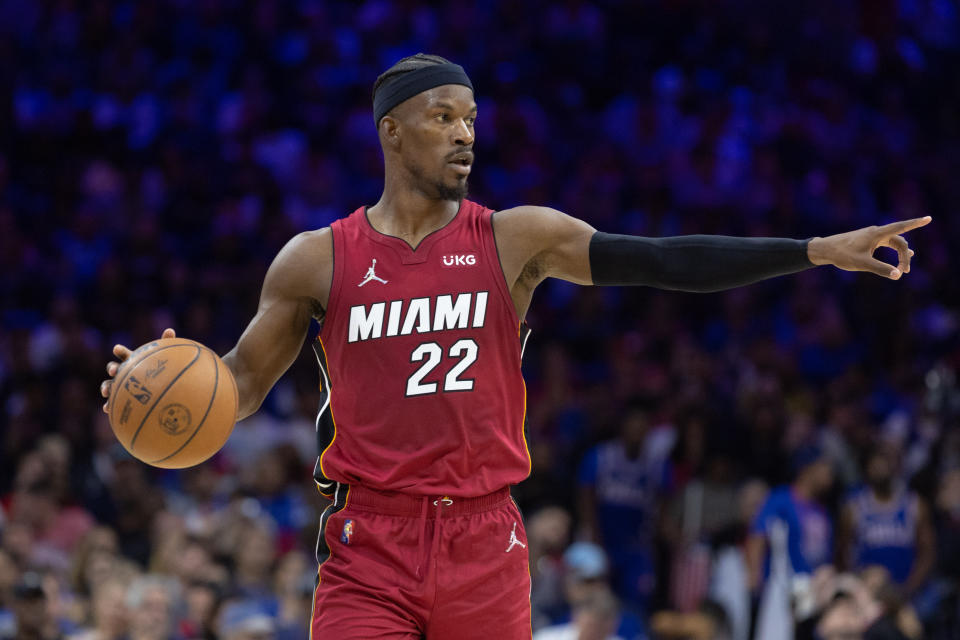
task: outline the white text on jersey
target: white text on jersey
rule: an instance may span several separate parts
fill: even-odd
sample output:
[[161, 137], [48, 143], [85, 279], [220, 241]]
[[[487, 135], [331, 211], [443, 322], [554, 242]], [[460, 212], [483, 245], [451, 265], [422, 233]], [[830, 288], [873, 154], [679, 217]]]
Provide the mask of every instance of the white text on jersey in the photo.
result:
[[[424, 333], [455, 329], [478, 328], [484, 326], [488, 291], [457, 294], [456, 299], [450, 294], [439, 295], [434, 298], [418, 298], [352, 306], [350, 310], [348, 343], [389, 337]], [[386, 331], [384, 334], [384, 321], [386, 315]]]
[[477, 264], [477, 257], [473, 254], [452, 254], [448, 255], [442, 255], [442, 264], [447, 267], [460, 266], [473, 266]]

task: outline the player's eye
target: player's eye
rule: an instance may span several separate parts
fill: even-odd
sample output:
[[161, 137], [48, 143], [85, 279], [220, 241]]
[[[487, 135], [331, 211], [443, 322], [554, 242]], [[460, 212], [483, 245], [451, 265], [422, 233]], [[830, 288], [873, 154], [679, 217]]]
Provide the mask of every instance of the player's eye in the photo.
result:
[[446, 122], [449, 118], [447, 114], [445, 113], [439, 113], [434, 116], [434, 118], [439, 120], [443, 122]]

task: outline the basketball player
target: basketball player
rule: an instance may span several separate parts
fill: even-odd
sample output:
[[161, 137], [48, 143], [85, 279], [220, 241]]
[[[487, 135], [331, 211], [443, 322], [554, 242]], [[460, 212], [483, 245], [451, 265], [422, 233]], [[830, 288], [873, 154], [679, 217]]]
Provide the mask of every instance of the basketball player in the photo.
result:
[[[526, 535], [508, 488], [530, 474], [530, 459], [524, 438], [525, 392], [520, 361], [527, 330], [523, 322], [535, 287], [549, 276], [584, 285], [644, 285], [689, 291], [716, 291], [824, 264], [872, 272], [895, 280], [909, 270], [912, 252], [900, 234], [930, 222], [925, 218], [810, 240], [694, 236], [656, 239], [599, 233], [586, 223], [545, 206], [521, 206], [496, 213], [465, 198], [472, 168], [476, 106], [471, 82], [462, 68], [440, 57], [420, 54], [400, 61], [376, 79], [373, 98], [374, 117], [385, 159], [385, 185], [381, 199], [326, 228], [297, 235], [278, 254], [265, 277], [258, 312], [225, 360], [237, 380], [241, 418], [251, 415], [298, 354], [312, 317], [323, 323], [316, 345], [324, 400], [316, 427], [321, 451], [315, 473], [319, 490], [334, 501], [322, 514], [318, 544], [319, 572], [311, 637], [343, 640], [486, 639], [511, 640], [531, 637]], [[871, 254], [882, 245], [899, 252], [898, 268], [874, 259]], [[130, 351], [119, 344], [113, 352], [123, 361]], [[109, 396], [109, 379], [101, 392]]]

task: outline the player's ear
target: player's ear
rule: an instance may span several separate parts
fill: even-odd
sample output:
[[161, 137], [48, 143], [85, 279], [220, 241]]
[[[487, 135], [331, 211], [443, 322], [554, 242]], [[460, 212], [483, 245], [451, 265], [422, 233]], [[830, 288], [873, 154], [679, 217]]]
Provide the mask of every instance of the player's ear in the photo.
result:
[[386, 147], [388, 146], [395, 149], [399, 147], [400, 139], [400, 124], [398, 120], [392, 116], [386, 115], [381, 120], [379, 126], [379, 132], [382, 144]]

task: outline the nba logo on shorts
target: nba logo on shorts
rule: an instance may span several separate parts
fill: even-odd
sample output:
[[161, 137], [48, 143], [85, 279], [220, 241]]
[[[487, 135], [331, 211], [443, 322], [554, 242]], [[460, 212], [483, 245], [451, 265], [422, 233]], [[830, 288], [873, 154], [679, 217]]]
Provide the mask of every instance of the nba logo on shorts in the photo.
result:
[[353, 521], [349, 519], [345, 521], [342, 532], [340, 538], [342, 543], [346, 544], [350, 544], [350, 538], [354, 532], [354, 528]]

